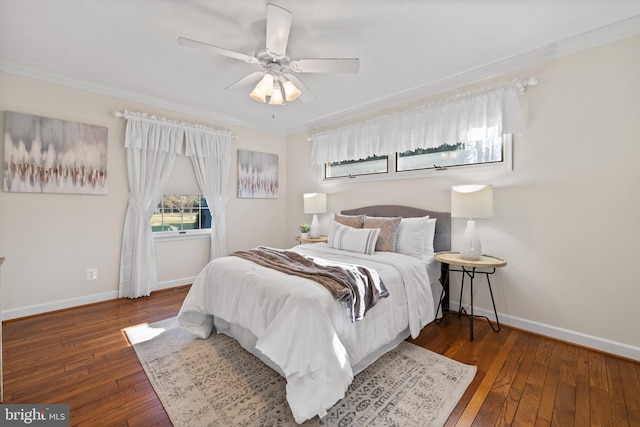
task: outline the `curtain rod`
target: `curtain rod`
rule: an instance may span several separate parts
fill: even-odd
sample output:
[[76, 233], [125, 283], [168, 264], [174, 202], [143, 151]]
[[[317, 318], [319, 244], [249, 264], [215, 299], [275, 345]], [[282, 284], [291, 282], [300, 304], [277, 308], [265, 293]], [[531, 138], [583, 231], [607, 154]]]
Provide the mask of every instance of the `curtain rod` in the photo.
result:
[[126, 110], [122, 111], [117, 110], [112, 114], [118, 118], [138, 117], [149, 120], [162, 121], [173, 123], [179, 125], [196, 129], [201, 129], [214, 131], [219, 132], [224, 132], [228, 133], [232, 139], [238, 139], [238, 136], [233, 134], [231, 131], [221, 129], [217, 129], [209, 126], [194, 124], [182, 121], [172, 120], [162, 116], [153, 115], [149, 115], [146, 113], [134, 112]]

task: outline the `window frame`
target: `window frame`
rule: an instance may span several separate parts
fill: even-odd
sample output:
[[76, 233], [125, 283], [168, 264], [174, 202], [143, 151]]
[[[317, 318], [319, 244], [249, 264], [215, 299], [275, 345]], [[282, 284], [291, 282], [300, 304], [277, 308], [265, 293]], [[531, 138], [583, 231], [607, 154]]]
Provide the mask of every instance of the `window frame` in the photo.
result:
[[[376, 156], [381, 158], [376, 160], [386, 160], [386, 172], [374, 172], [365, 174], [361, 174], [355, 175], [351, 174], [343, 176], [331, 177], [327, 177], [327, 171], [330, 166], [330, 162], [323, 165], [323, 175], [324, 179], [328, 180], [333, 181], [337, 179], [350, 179], [358, 177], [364, 177], [380, 175], [386, 175], [392, 170], [391, 165], [395, 166], [395, 162], [390, 161], [391, 156], [386, 155]], [[361, 161], [363, 163], [370, 160], [365, 159]]]
[[[182, 230], [158, 231], [152, 231], [152, 236], [154, 240], [161, 240], [165, 241], [170, 240], [179, 240], [201, 238], [207, 238], [211, 236], [213, 225], [209, 228], [205, 228]], [[180, 196], [197, 196], [202, 199], [205, 197], [201, 194], [163, 194], [163, 198], [167, 196], [175, 195]], [[203, 210], [202, 205], [198, 209]], [[208, 205], [205, 209], [209, 210]]]
[[375, 174], [363, 175], [356, 175], [344, 177], [327, 178], [325, 173], [326, 165], [320, 168], [320, 180], [325, 183], [336, 182], [366, 182], [392, 180], [426, 178], [433, 177], [452, 176], [469, 173], [513, 171], [513, 134], [503, 134], [504, 161], [500, 162], [495, 162], [478, 164], [460, 165], [437, 168], [433, 168], [401, 171], [397, 171], [397, 163], [398, 152], [388, 156], [388, 172]]

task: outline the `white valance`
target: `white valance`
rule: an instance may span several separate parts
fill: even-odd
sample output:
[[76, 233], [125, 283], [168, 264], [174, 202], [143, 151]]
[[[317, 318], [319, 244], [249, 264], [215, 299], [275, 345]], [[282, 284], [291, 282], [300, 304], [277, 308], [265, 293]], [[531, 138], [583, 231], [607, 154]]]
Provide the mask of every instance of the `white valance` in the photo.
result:
[[[177, 154], [185, 154], [189, 156], [213, 156], [216, 149], [214, 144], [210, 146], [205, 145], [196, 152], [192, 143], [185, 141], [185, 131], [191, 131], [201, 134], [211, 135], [209, 138], [221, 143], [230, 144], [232, 135], [230, 131], [212, 128], [207, 126], [172, 120], [163, 117], [125, 110], [122, 112], [117, 112], [116, 115], [127, 120], [127, 138], [124, 145], [128, 148], [136, 148], [145, 150], [173, 152]], [[160, 132], [177, 136], [177, 138], [171, 138], [169, 144], [166, 139], [160, 138], [152, 134]], [[166, 141], [158, 146], [158, 141]]]
[[[405, 111], [391, 114], [312, 135], [312, 163], [321, 165], [327, 163], [348, 160], [357, 160], [376, 155], [391, 155], [396, 152], [403, 152], [423, 148], [437, 147], [444, 144], [452, 145], [473, 140], [487, 139], [507, 133], [518, 134], [522, 133], [522, 122], [519, 96], [524, 92], [522, 81], [516, 81], [512, 83], [424, 105]], [[474, 129], [472, 138], [468, 133]]]

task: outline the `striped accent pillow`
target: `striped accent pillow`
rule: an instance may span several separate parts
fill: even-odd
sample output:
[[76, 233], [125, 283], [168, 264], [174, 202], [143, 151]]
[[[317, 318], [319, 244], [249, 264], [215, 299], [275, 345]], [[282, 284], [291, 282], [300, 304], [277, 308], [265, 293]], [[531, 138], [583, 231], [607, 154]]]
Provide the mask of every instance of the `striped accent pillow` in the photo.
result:
[[364, 228], [358, 229], [340, 224], [333, 220], [328, 236], [328, 246], [337, 249], [366, 254], [373, 254], [380, 231], [378, 228]]

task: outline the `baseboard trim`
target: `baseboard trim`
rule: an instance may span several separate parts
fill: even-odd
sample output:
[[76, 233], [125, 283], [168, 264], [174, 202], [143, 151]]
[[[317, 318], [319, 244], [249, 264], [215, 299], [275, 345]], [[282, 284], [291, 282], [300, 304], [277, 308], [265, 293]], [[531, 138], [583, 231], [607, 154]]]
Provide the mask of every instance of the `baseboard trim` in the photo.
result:
[[8, 320], [31, 316], [44, 313], [75, 307], [118, 298], [118, 291], [111, 291], [103, 293], [96, 294], [75, 298], [34, 305], [12, 309], [2, 311], [1, 317], [3, 321]]
[[[554, 326], [501, 313], [497, 313], [501, 324], [570, 343], [626, 358], [631, 360], [640, 361], [640, 347], [630, 345], [582, 333]], [[482, 316], [486, 316], [490, 319], [494, 320], [494, 315], [493, 311], [474, 307], [474, 314]], [[458, 301], [450, 301], [450, 311], [457, 311], [459, 307]]]
[[[66, 309], [99, 302], [116, 299], [118, 298], [118, 290], [69, 299], [50, 302], [43, 304], [39, 304], [13, 309], [5, 310], [0, 313], [0, 318], [2, 321], [9, 320], [36, 315], [54, 311]], [[179, 279], [158, 283], [158, 290], [167, 289], [192, 284], [195, 277]]]

